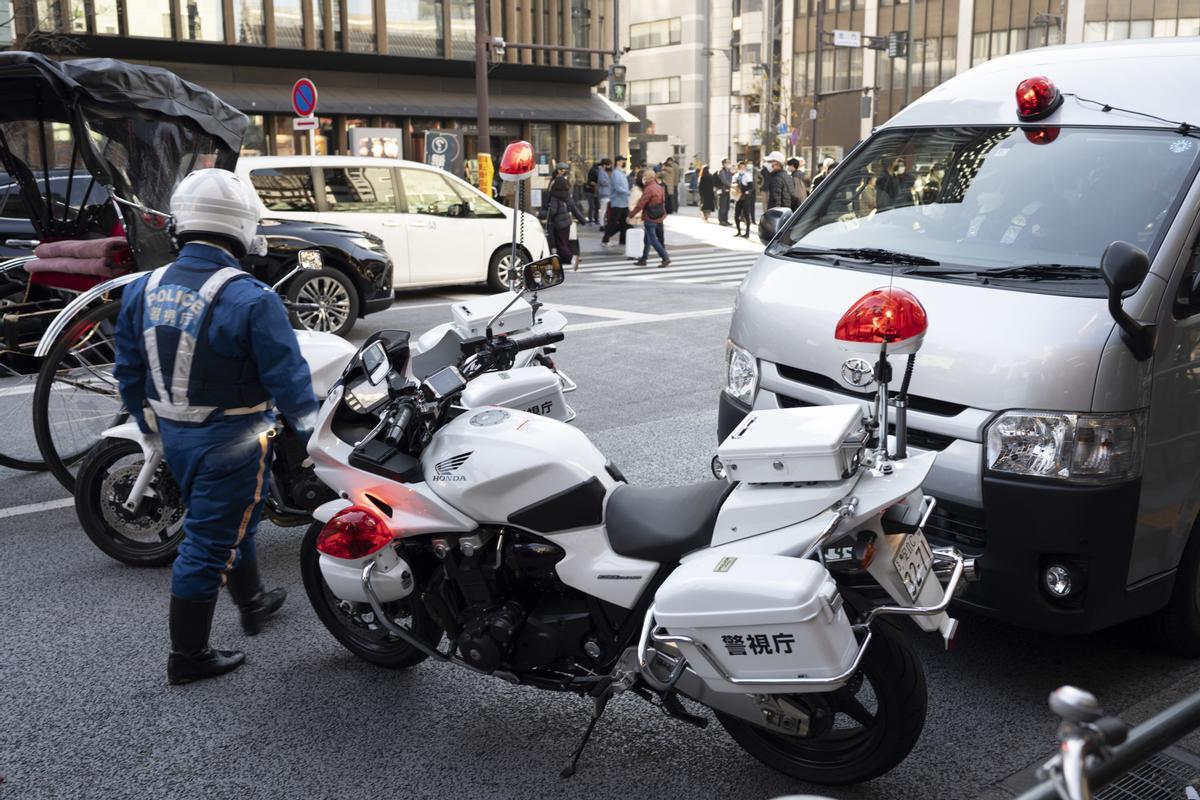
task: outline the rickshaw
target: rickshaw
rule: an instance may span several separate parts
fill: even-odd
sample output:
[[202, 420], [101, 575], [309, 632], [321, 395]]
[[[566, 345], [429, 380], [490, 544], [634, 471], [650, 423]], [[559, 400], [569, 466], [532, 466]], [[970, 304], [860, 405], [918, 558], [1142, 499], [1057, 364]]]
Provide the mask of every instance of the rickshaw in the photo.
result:
[[[167, 263], [173, 257], [167, 203], [177, 183], [192, 170], [207, 167], [234, 168], [248, 118], [208, 91], [159, 68], [106, 59], [55, 61], [34, 52], [0, 52], [0, 163], [20, 192], [18, 207], [24, 207], [41, 242], [84, 241], [117, 235], [127, 239], [126, 270], [117, 276], [27, 270], [34, 260], [33, 254], [0, 262], [0, 465], [23, 470], [50, 469], [68, 489], [73, 485], [72, 467], [125, 412], [112, 375], [114, 326], [122, 287], [144, 272]], [[29, 437], [30, 405], [34, 435]]]

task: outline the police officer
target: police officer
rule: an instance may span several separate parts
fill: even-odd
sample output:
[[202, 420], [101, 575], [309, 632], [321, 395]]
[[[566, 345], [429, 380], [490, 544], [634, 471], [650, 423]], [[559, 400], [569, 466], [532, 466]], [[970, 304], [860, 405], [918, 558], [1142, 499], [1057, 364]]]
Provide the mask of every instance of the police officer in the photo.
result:
[[133, 282], [125, 289], [117, 327], [115, 371], [122, 398], [143, 432], [160, 435], [163, 454], [185, 500], [184, 538], [171, 572], [169, 683], [180, 684], [225, 674], [244, 663], [243, 652], [212, 649], [207, 642], [218, 594], [223, 583], [239, 610], [243, 629], [249, 636], [258, 633], [265, 618], [277, 611], [287, 595], [283, 589], [264, 591], [255, 556], [255, 534], [266, 496], [271, 458], [269, 438], [276, 407], [302, 438], [310, 436], [318, 407], [310, 376], [282, 302], [271, 289], [242, 271], [239, 263], [257, 232], [259, 204], [252, 188], [238, 176], [220, 169], [201, 169], [183, 178], [170, 200], [176, 235], [182, 247], [178, 260]]

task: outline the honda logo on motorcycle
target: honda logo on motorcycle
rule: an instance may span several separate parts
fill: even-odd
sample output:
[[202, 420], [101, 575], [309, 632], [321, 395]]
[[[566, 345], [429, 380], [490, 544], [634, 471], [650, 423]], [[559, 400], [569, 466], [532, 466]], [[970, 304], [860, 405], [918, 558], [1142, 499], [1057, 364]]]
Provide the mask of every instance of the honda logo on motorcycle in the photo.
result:
[[875, 382], [872, 365], [863, 358], [854, 357], [845, 361], [841, 368], [841, 377], [849, 385], [858, 388], [866, 388]]
[[473, 450], [442, 460], [434, 465], [435, 474], [432, 480], [439, 481], [465, 481], [466, 477], [462, 475], [458, 472], [472, 454]]

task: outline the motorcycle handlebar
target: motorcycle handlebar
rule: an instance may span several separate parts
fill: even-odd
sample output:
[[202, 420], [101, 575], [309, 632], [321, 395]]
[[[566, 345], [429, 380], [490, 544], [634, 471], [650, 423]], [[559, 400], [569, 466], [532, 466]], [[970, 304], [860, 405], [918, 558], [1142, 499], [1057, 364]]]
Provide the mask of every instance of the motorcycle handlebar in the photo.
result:
[[512, 341], [516, 344], [518, 351], [527, 350], [551, 345], [564, 340], [565, 336], [563, 332], [556, 331], [522, 337], [513, 337]]
[[397, 414], [395, 419], [384, 434], [384, 439], [390, 443], [394, 444], [398, 444], [403, 437], [415, 414], [412, 406], [406, 403]]

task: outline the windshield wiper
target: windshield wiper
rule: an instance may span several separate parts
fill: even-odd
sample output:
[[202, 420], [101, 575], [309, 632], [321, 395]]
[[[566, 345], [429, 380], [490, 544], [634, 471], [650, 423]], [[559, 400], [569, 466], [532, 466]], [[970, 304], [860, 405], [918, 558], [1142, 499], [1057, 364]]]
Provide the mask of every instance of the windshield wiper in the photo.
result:
[[901, 264], [917, 266], [940, 266], [939, 261], [919, 255], [878, 248], [833, 248], [831, 252], [841, 255], [874, 263], [880, 263]]
[[1098, 279], [1102, 277], [1099, 268], [1076, 265], [1069, 265], [1057, 263], [1034, 263], [995, 269], [979, 270], [980, 277], [991, 278], [1048, 280]]
[[878, 248], [817, 248], [800, 245], [793, 245], [786, 250], [786, 254], [813, 257], [821, 257], [833, 259], [846, 258], [871, 263], [899, 264], [917, 266], [939, 266], [941, 262], [918, 255]]

